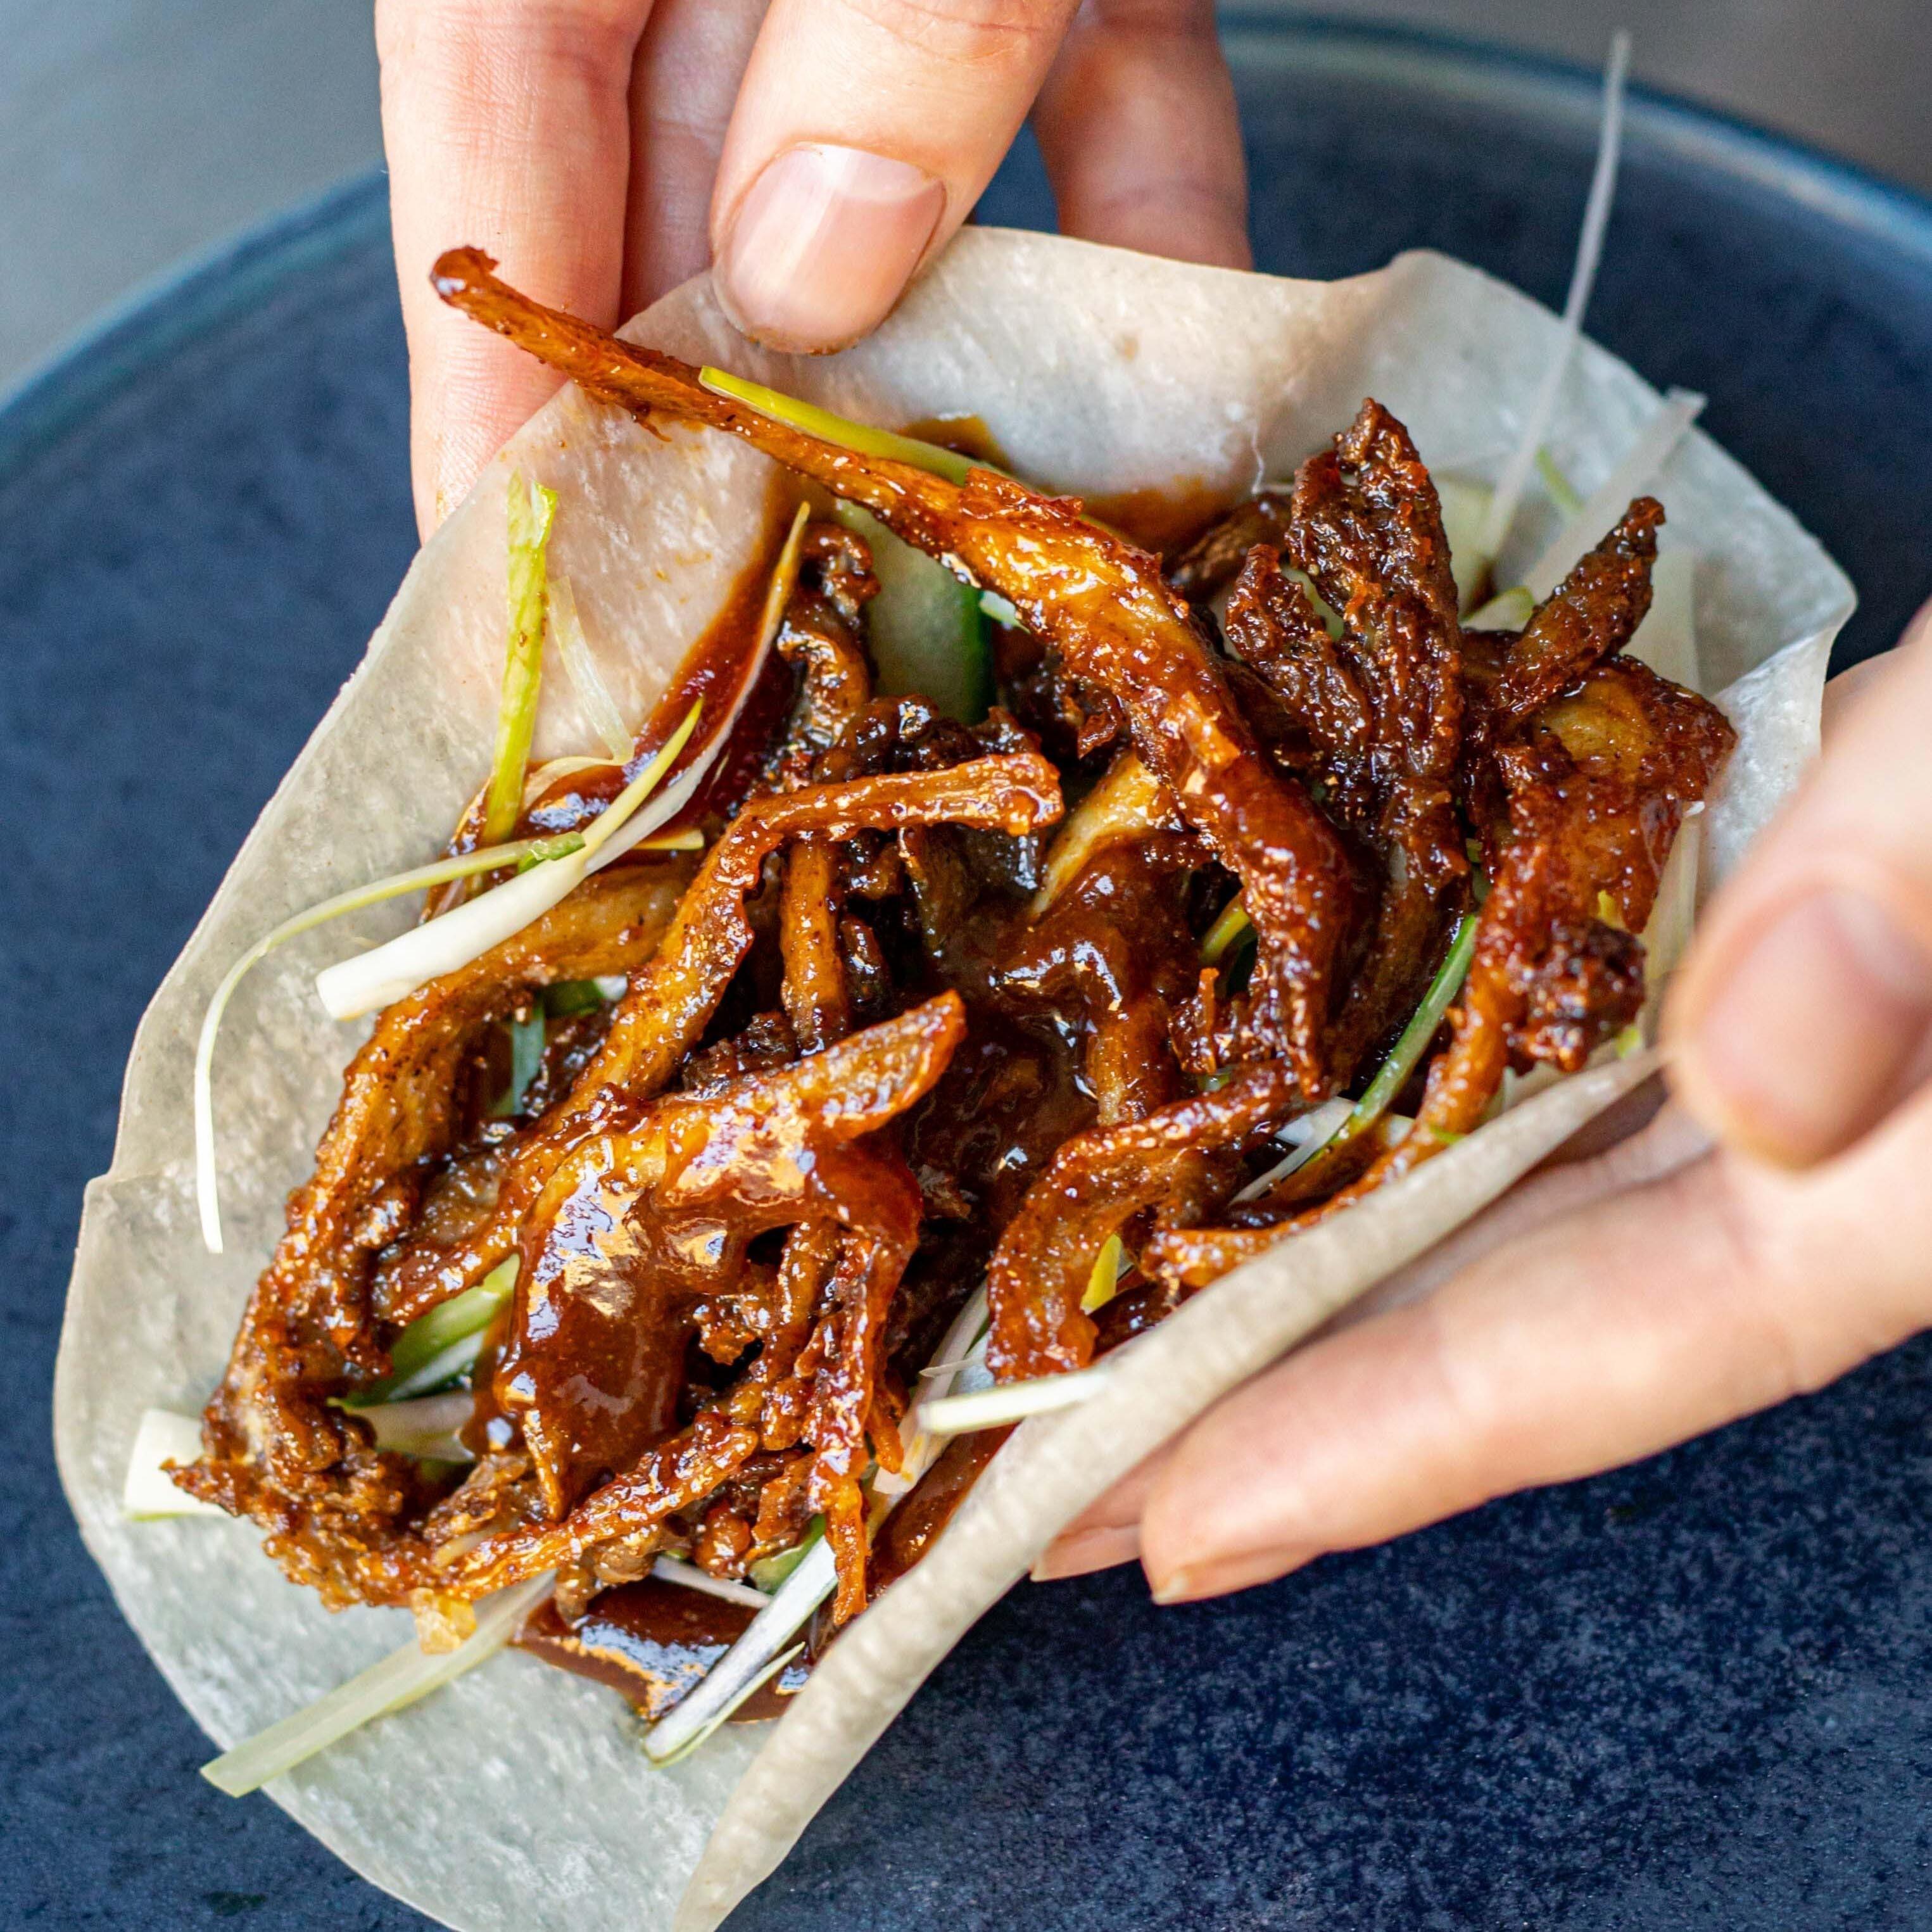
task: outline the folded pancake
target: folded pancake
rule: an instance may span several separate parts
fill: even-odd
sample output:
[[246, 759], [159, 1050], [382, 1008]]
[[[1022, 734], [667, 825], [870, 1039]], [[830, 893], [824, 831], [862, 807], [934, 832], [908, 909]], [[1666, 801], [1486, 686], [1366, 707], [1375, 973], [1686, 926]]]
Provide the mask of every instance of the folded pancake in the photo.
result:
[[[1714, 446], [1692, 439], [1652, 487], [1697, 555], [1702, 699], [1676, 692], [1636, 661], [1657, 520], [1640, 502], [1517, 638], [1463, 631], [1428, 472], [1480, 466], [1518, 424], [1556, 324], [1527, 300], [1438, 257], [1328, 286], [1196, 269], [1037, 237], [967, 230], [873, 341], [820, 362], [772, 356], [740, 339], [697, 283], [631, 326], [656, 391], [613, 389], [608, 344], [562, 338], [588, 377], [522, 430], [414, 566], [363, 668], [303, 753], [142, 1024], [113, 1171], [92, 1191], [63, 1345], [56, 1425], [69, 1494], [133, 1622], [198, 1718], [226, 1742], [282, 1717], [406, 1634], [400, 1618], [326, 1617], [324, 1600], [460, 1606], [509, 1580], [554, 1571], [568, 1630], [674, 1548], [713, 1576], [740, 1576], [821, 1517], [838, 1558], [839, 1635], [770, 1733], [727, 1730], [686, 1763], [650, 1768], [592, 1690], [522, 1658], [496, 1663], [278, 1780], [274, 1796], [380, 1883], [462, 1927], [652, 1925], [711, 1925], [760, 1878], [936, 1660], [1076, 1511], [1199, 1408], [1469, 1217], [1649, 1067], [1644, 1056], [1588, 1064], [1635, 1012], [1640, 933], [1678, 823], [1699, 805], [1712, 876], [1730, 868], [1812, 748], [1822, 664], [1850, 592], [1818, 548]], [[535, 929], [357, 1031], [320, 1014], [308, 980], [325, 961], [400, 928], [380, 910], [277, 953], [238, 996], [216, 1070], [230, 1252], [211, 1258], [196, 1241], [185, 1094], [200, 1012], [227, 964], [286, 914], [440, 849], [488, 767], [501, 650], [506, 486], [513, 470], [558, 491], [556, 556], [618, 706], [643, 717], [776, 550], [786, 512], [808, 484], [812, 534], [778, 646], [789, 698], [704, 858], [614, 866]], [[872, 680], [864, 526], [832, 520], [826, 490], [952, 561], [1023, 616], [1034, 656], [1005, 666], [1024, 716], [966, 724]], [[982, 1277], [992, 1292], [994, 1368], [1010, 1378], [1076, 1367], [1133, 1336], [1088, 1406], [1025, 1424], [994, 1456], [956, 1457], [878, 1571], [872, 1482], [904, 1456], [908, 1375]], [[378, 1449], [337, 1392], [380, 1377], [400, 1330], [515, 1256], [518, 1286], [490, 1345], [495, 1396], [466, 1474]], [[1241, 1193], [1270, 1133], [1363, 1084], [1469, 920], [1474, 964], [1406, 1130], [1361, 1138], [1353, 1168]], [[838, 458], [701, 400], [668, 358], [717, 364], [888, 428], [967, 418], [1023, 484], [978, 467], [962, 482]], [[125, 1524], [115, 1504], [140, 1410], [194, 1408], [219, 1387], [196, 1487], [255, 1524]], [[454, 1070], [553, 982], [620, 976], [622, 1001], [557, 1031], [517, 1116], [492, 1127]], [[1580, 478], [1606, 474], [1656, 404], [1631, 372], [1586, 345], [1556, 435]], [[1281, 482], [1174, 568], [1132, 538], [1150, 500], [1229, 511]], [[554, 673], [537, 727], [540, 756], [590, 749], [594, 710]], [[520, 1883], [496, 1851], [538, 1809], [568, 1892]], [[1256, 933], [1251, 976], [1201, 959], [1200, 942], [1238, 891]], [[1113, 1309], [1084, 1306], [1096, 1253], [1125, 1232], [1144, 1272]], [[1483, 1124], [1506, 1073], [1582, 1069]], [[515, 1775], [424, 1790], [422, 1768], [506, 1760]]]

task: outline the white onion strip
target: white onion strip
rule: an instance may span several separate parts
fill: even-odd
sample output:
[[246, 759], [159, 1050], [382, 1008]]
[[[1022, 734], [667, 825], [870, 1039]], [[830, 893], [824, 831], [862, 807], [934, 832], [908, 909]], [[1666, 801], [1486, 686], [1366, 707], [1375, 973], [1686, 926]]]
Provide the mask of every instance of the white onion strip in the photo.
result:
[[216, 1173], [211, 1072], [217, 1035], [226, 1006], [242, 979], [256, 963], [292, 939], [338, 916], [404, 895], [488, 871], [501, 869], [530, 856], [559, 864], [562, 860], [546, 855], [574, 853], [583, 842], [576, 834], [524, 841], [456, 856], [346, 891], [292, 916], [260, 939], [238, 959], [218, 986], [206, 1012], [198, 1042], [194, 1075], [194, 1104], [197, 1197], [203, 1238], [210, 1252], [223, 1252]]
[[1588, 498], [1524, 575], [1522, 583], [1538, 603], [1552, 595], [1578, 560], [1593, 548], [1617, 522], [1631, 501], [1653, 482], [1705, 408], [1706, 398], [1694, 392], [1674, 388], [1603, 483]]
[[714, 1577], [694, 1564], [666, 1556], [659, 1556], [654, 1562], [652, 1574], [657, 1580], [722, 1600], [760, 1610], [772, 1600], [770, 1595], [747, 1582]]
[[926, 1430], [934, 1436], [947, 1436], [1007, 1425], [1031, 1416], [1079, 1406], [1097, 1393], [1112, 1372], [1111, 1361], [1104, 1360], [1087, 1368], [1026, 1381], [997, 1383], [983, 1389], [946, 1396], [928, 1403], [923, 1421]]
[[130, 1521], [148, 1521], [168, 1517], [198, 1516], [226, 1516], [227, 1513], [215, 1504], [194, 1496], [176, 1486], [162, 1466], [170, 1462], [184, 1465], [197, 1460], [202, 1453], [200, 1420], [170, 1411], [151, 1408], [142, 1412], [130, 1454], [122, 1499], [122, 1514]]
[[609, 806], [584, 830], [581, 845], [566, 856], [546, 860], [462, 905], [377, 946], [328, 968], [316, 976], [316, 991], [326, 1010], [336, 1019], [352, 1019], [404, 999], [430, 981], [462, 968], [512, 937], [555, 906], [588, 875], [662, 824], [687, 802], [722, 740], [717, 737], [686, 773], [645, 810], [640, 809], [685, 748], [698, 722], [702, 703], [694, 704], [670, 739]]
[[1503, 472], [1483, 529], [1480, 550], [1484, 560], [1492, 560], [1502, 550], [1539, 452], [1547, 437], [1564, 381], [1574, 358], [1595, 280], [1615, 195], [1621, 153], [1624, 98], [1631, 45], [1629, 33], [1620, 29], [1614, 36], [1604, 81], [1602, 113], [1595, 165], [1557, 346], [1526, 421], [1523, 434]]
[[287, 1772], [369, 1721], [400, 1710], [487, 1660], [510, 1641], [526, 1614], [549, 1593], [554, 1579], [548, 1574], [498, 1593], [479, 1606], [473, 1634], [453, 1652], [427, 1654], [413, 1641], [315, 1702], [201, 1767], [203, 1778], [231, 1796], [242, 1796]]

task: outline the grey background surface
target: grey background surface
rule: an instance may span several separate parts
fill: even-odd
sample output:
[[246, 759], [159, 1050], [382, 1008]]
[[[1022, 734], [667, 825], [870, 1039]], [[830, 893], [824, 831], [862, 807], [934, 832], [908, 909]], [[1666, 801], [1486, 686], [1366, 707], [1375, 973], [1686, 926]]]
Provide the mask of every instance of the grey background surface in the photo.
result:
[[[370, 7], [361, 0], [0, 0], [0, 388], [47, 357], [97, 312], [232, 232], [381, 158]], [[1919, 187], [1932, 189], [1932, 140], [1925, 108], [1932, 76], [1932, 6], [1922, 0], [1333, 0], [1322, 8], [1280, 10], [1408, 22], [1597, 61], [1618, 23], [1634, 30], [1638, 76], [1793, 132]]]

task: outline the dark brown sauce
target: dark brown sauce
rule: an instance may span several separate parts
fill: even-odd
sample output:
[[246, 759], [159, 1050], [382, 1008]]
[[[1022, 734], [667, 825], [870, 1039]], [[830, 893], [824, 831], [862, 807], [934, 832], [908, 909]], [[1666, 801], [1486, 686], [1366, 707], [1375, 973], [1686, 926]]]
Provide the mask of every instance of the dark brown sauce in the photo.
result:
[[867, 1580], [873, 1598], [925, 1558], [970, 1490], [1012, 1432], [1011, 1426], [981, 1431], [956, 1438], [882, 1526], [874, 1544]]
[[[556, 833], [580, 826], [609, 802], [675, 733], [694, 702], [704, 704], [698, 729], [664, 784], [674, 783], [704, 750], [735, 701], [747, 659], [756, 645], [774, 568], [796, 499], [782, 483], [768, 496], [761, 539], [710, 624], [690, 647], [636, 740], [632, 756], [622, 769], [602, 767], [563, 776], [530, 804], [521, 833]], [[788, 694], [792, 674], [782, 662], [766, 667], [734, 732], [733, 740], [693, 801], [674, 822], [688, 824], [711, 806], [721, 780], [736, 762], [742, 742], [748, 738], [768, 682]], [[758, 728], [768, 736], [774, 722], [768, 702]]]
[[[565, 1622], [548, 1598], [526, 1618], [514, 1642], [544, 1661], [615, 1689], [648, 1721], [656, 1721], [686, 1696], [742, 1633], [756, 1613], [751, 1608], [650, 1577], [602, 1592], [574, 1626]], [[808, 1676], [808, 1664], [798, 1658], [740, 1706], [731, 1720], [745, 1723], [777, 1716]]]
[[632, 1192], [590, 1168], [548, 1224], [524, 1232], [513, 1325], [492, 1376], [496, 1402], [520, 1425], [552, 1520], [560, 1520], [590, 1489], [630, 1464], [676, 1426], [688, 1326], [674, 1288], [631, 1218]]
[[946, 448], [974, 461], [1003, 469], [1011, 467], [1007, 457], [983, 419], [973, 412], [960, 413], [922, 419], [905, 424], [899, 434]]
[[1084, 497], [1085, 510], [1093, 518], [1120, 532], [1142, 548], [1169, 557], [1186, 550], [1230, 505], [1230, 494], [1198, 478], [1187, 478], [1172, 484]]

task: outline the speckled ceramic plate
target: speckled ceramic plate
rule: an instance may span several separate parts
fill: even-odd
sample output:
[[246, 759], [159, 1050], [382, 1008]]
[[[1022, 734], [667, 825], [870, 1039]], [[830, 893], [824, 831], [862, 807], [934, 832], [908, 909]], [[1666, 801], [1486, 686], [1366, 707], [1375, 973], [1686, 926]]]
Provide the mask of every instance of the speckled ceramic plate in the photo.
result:
[[[1155, 1612], [1132, 1574], [1017, 1592], [960, 1648], [734, 1924], [749, 1928], [1915, 1928], [1932, 1922], [1932, 1560], [1928, 1348], [1895, 1354], [1827, 1393], [1619, 1475], [1532, 1496], [1217, 1605]], [[47, 1388], [81, 1184], [106, 1163], [119, 1072], [136, 1016], [258, 808], [359, 652], [410, 556], [404, 364], [380, 182], [367, 181], [275, 225], [118, 317], [0, 410], [0, 772], [14, 823], [1, 958], [13, 1084], [0, 1227], [0, 1527], [8, 1664], [0, 1684], [0, 1919], [9, 1925], [400, 1928], [424, 1922], [355, 1879], [263, 1801], [230, 1804], [194, 1776], [206, 1748], [122, 1625], [66, 1515], [46, 1439]], [[1828, 544], [1862, 590], [1847, 653], [1880, 649], [1931, 586], [1932, 209], [1846, 170], [1688, 109], [1641, 98], [1592, 331], [1653, 381], [1708, 392], [1708, 427]], [[1249, 134], [1262, 266], [1330, 276], [1428, 244], [1559, 299], [1586, 178], [1596, 111], [1593, 79], [1443, 44], [1352, 29], [1238, 24], [1229, 32]], [[989, 219], [1042, 222], [1049, 205], [1034, 158], [1020, 155], [988, 194]]]

